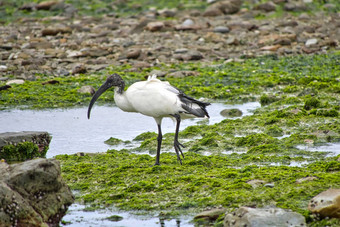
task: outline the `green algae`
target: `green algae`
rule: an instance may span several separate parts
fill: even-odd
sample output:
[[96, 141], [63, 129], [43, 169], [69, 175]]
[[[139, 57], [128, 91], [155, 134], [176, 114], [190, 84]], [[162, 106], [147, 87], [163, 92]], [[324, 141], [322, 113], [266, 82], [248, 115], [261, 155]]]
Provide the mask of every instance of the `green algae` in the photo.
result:
[[124, 141], [120, 139], [111, 137], [107, 140], [103, 142], [109, 145], [114, 145], [127, 144], [131, 142], [129, 141]]
[[44, 158], [47, 152], [48, 148], [49, 147], [45, 147], [42, 151], [39, 151], [39, 149], [37, 145], [31, 142], [21, 142], [23, 143], [19, 143], [16, 145], [5, 145], [0, 151], [0, 159], [4, 159], [8, 162], [19, 161], [24, 161], [39, 157], [43, 157]]

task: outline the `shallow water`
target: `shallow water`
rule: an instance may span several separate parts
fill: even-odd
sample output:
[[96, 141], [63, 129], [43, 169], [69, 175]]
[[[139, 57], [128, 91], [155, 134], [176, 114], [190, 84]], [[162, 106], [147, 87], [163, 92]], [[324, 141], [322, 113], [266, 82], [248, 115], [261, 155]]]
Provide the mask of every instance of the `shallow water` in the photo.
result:
[[[126, 140], [131, 140], [141, 133], [149, 131], [153, 132], [157, 132], [157, 127], [153, 118], [136, 113], [125, 113], [115, 106], [95, 106], [91, 112], [91, 119], [87, 120], [87, 107], [67, 109], [37, 110], [20, 110], [16, 109], [3, 111], [0, 111], [0, 132], [31, 131], [48, 131], [53, 137], [50, 146], [46, 156], [49, 158], [59, 154], [73, 154], [79, 152], [95, 153], [96, 152], [105, 152], [112, 147], [103, 142], [111, 137]], [[214, 103], [206, 108], [210, 115], [209, 124], [214, 124], [224, 119], [220, 114], [220, 111], [227, 108], [238, 108], [243, 112], [243, 116], [251, 115], [253, 110], [261, 106], [258, 102], [252, 102], [238, 105], [226, 105], [222, 103]], [[171, 119], [163, 118], [162, 129], [163, 133], [174, 132], [175, 128], [175, 124]], [[199, 119], [188, 119], [181, 122], [181, 130], [190, 125], [194, 125], [205, 120]]]
[[328, 144], [320, 146], [306, 145], [298, 145], [297, 148], [301, 150], [304, 150], [314, 152], [328, 152], [330, 153], [326, 156], [336, 156], [340, 154], [340, 143], [328, 143]]
[[[136, 215], [132, 214], [129, 212], [118, 211], [113, 209], [106, 209], [87, 212], [88, 211], [83, 211], [85, 207], [84, 205], [76, 204], [72, 204], [69, 208], [67, 213], [62, 220], [65, 222], [71, 222], [71, 224], [64, 225], [68, 227], [89, 226], [99, 226], [104, 227], [109, 226], [113, 226], [150, 227], [191, 227], [195, 225], [190, 222], [193, 217], [184, 216], [179, 219], [175, 219], [165, 220], [155, 217]], [[116, 215], [123, 217], [121, 221], [114, 222], [106, 219], [111, 216]]]

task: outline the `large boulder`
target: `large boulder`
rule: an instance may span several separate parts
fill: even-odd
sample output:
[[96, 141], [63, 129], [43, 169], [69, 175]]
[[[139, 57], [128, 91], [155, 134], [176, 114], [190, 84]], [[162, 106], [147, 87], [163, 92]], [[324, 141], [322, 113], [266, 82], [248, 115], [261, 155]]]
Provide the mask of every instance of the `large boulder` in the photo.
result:
[[224, 227], [230, 227], [228, 226], [239, 227], [243, 226], [252, 227], [281, 227], [300, 226], [302, 227], [307, 226], [304, 217], [300, 214], [291, 211], [287, 211], [283, 209], [279, 208], [258, 208], [242, 207], [235, 211], [236, 212], [226, 214], [224, 221]]
[[53, 159], [43, 159], [41, 158], [20, 163], [10, 165], [4, 162], [0, 162], [0, 226], [58, 226], [61, 219], [65, 214], [68, 208], [73, 203], [74, 198], [69, 188], [61, 177], [60, 165], [58, 161]]

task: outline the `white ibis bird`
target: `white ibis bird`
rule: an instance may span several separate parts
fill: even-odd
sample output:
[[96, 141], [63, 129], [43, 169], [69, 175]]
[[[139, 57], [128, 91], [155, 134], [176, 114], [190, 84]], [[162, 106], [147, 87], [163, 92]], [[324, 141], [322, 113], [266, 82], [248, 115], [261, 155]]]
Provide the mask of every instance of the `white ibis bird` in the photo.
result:
[[184, 159], [184, 156], [181, 147], [185, 148], [178, 140], [178, 136], [181, 119], [192, 118], [194, 117], [209, 118], [206, 108], [211, 103], [202, 102], [188, 96], [178, 89], [167, 82], [161, 81], [154, 76], [150, 76], [147, 81], [142, 81], [134, 83], [124, 92], [125, 83], [121, 77], [117, 74], [111, 74], [107, 79], [103, 85], [96, 91], [92, 98], [88, 108], [88, 118], [90, 118], [91, 109], [97, 99], [109, 88], [114, 87], [114, 99], [117, 106], [122, 110], [126, 112], [137, 112], [154, 118], [158, 126], [157, 149], [155, 165], [159, 165], [162, 137], [161, 124], [164, 117], [174, 118], [176, 121], [176, 128], [174, 140], [174, 148], [176, 152], [178, 161], [182, 164], [180, 153]]

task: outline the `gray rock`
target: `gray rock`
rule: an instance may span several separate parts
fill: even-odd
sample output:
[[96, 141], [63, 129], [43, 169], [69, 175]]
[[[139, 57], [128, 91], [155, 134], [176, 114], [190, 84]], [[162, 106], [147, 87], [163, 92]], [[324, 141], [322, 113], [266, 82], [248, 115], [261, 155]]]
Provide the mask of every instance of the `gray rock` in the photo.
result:
[[231, 30], [227, 27], [223, 26], [219, 26], [215, 27], [213, 31], [217, 33], [227, 33]]
[[305, 219], [302, 215], [291, 211], [287, 211], [279, 208], [258, 208], [242, 207], [231, 213], [227, 213], [224, 220], [224, 227], [238, 227], [242, 226], [253, 227], [287, 227], [296, 226], [302, 227], [307, 226]]
[[276, 6], [273, 2], [269, 1], [270, 2], [263, 3], [258, 5], [253, 8], [257, 10], [262, 10], [268, 12], [274, 11], [276, 10]]
[[256, 188], [264, 185], [265, 183], [265, 181], [263, 180], [253, 179], [255, 180], [251, 180], [246, 183], [250, 184], [253, 188]]
[[173, 52], [176, 54], [180, 54], [189, 52], [188, 51], [188, 49], [186, 48], [179, 48], [181, 49], [177, 49]]
[[198, 51], [194, 50], [190, 50], [189, 52], [188, 50], [188, 53], [183, 55], [183, 60], [199, 60], [203, 58], [203, 55]]
[[126, 57], [129, 59], [136, 59], [140, 56], [142, 51], [140, 50], [142, 49], [136, 48], [134, 49], [130, 49], [127, 53]]
[[329, 189], [325, 191], [312, 198], [308, 205], [308, 209], [313, 213], [323, 218], [327, 217], [336, 218], [340, 218], [340, 189]]
[[9, 80], [7, 83], [6, 81], [6, 85], [16, 84], [20, 84], [19, 85], [24, 83], [25, 81], [21, 79], [15, 79], [13, 80]]
[[95, 93], [95, 89], [91, 86], [89, 85], [85, 85], [87, 86], [82, 86], [81, 88], [76, 91], [79, 93], [89, 94], [93, 95]]
[[284, 10], [287, 11], [291, 11], [296, 12], [301, 11], [305, 11], [307, 10], [307, 6], [303, 3], [295, 3], [289, 2], [284, 5]]
[[226, 209], [224, 208], [216, 208], [209, 210], [201, 212], [202, 213], [197, 214], [194, 218], [195, 219], [205, 219], [209, 221], [215, 221], [218, 217], [226, 212]]
[[199, 74], [199, 72], [193, 71], [175, 71], [177, 72], [173, 72], [167, 75], [167, 77], [182, 78], [189, 76], [198, 76]]
[[87, 71], [86, 66], [83, 64], [78, 64], [74, 66], [72, 70], [72, 75], [77, 74], [86, 73]]
[[305, 44], [305, 46], [309, 46], [314, 45], [318, 43], [318, 40], [315, 38], [311, 38], [313, 39], [308, 39]]
[[191, 26], [195, 24], [193, 20], [191, 19], [186, 19], [182, 24], [182, 26]]
[[160, 21], [156, 21], [158, 22], [150, 22], [146, 25], [145, 29], [150, 31], [152, 32], [159, 31], [163, 28], [165, 27], [164, 23]]
[[168, 73], [161, 70], [155, 70], [155, 69], [151, 71], [149, 75], [152, 76], [152, 75], [156, 75], [158, 77], [163, 77]]
[[73, 203], [74, 198], [70, 190], [61, 177], [60, 165], [58, 161], [53, 159], [40, 159], [42, 158], [11, 165], [0, 161], [0, 198], [2, 198], [0, 201], [0, 226], [59, 226], [59, 222], [65, 214], [68, 208]]
[[[217, 2], [209, 6], [206, 10], [203, 15], [206, 16], [216, 16], [220, 15], [219, 12], [221, 12], [225, 14], [231, 14], [235, 13], [239, 11], [242, 4], [242, 0], [226, 0], [218, 2]], [[213, 14], [218, 13], [215, 15]]]
[[50, 10], [51, 8], [52, 7], [57, 4], [58, 4], [58, 1], [42, 1], [42, 2], [36, 5], [35, 8], [38, 10]]

